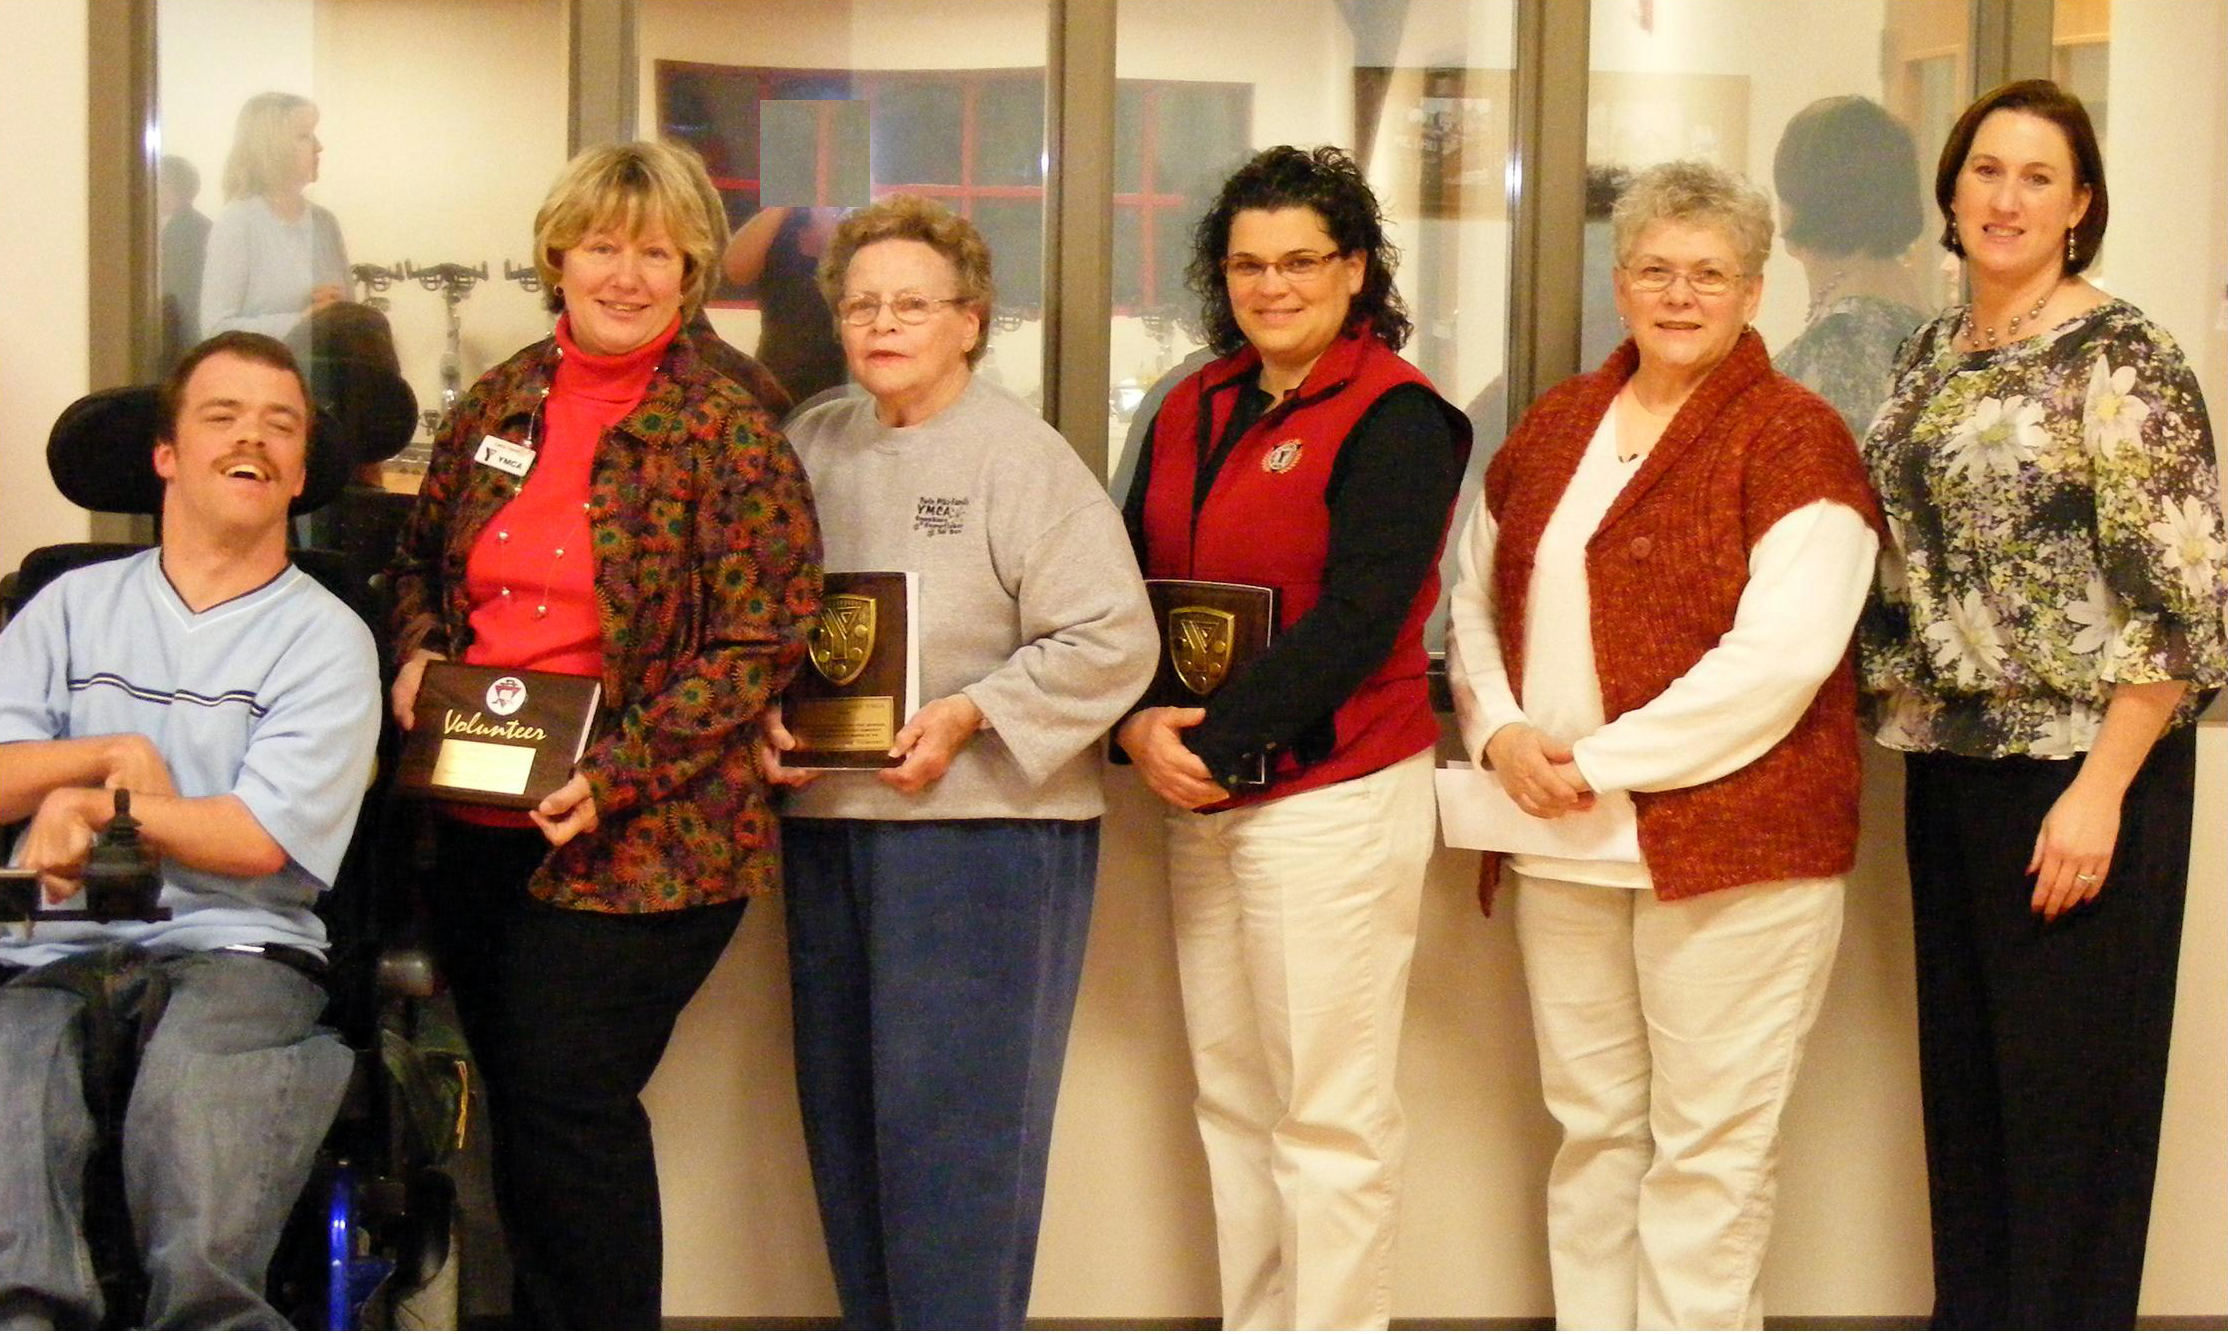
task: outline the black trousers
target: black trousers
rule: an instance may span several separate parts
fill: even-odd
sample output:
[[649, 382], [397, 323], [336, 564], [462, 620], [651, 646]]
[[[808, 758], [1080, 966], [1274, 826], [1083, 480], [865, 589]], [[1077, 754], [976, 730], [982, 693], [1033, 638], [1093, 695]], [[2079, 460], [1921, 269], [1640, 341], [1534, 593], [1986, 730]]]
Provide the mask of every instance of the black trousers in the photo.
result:
[[432, 935], [488, 1096], [495, 1194], [513, 1269], [513, 1324], [520, 1328], [642, 1329], [659, 1327], [662, 1301], [662, 1221], [650, 1123], [639, 1098], [668, 1044], [677, 1017], [722, 954], [743, 915], [745, 900], [667, 912], [612, 914], [555, 909], [526, 894], [525, 884], [549, 850], [541, 834], [444, 822], [431, 910]]
[[1933, 1238], [1936, 1329], [2131, 1328], [2136, 1315], [2159, 1138], [2188, 869], [2195, 765], [2195, 728], [2162, 737], [2126, 794], [2114, 856], [2099, 897], [2047, 924], [2029, 909], [2032, 881], [2025, 871], [2041, 821], [2078, 771], [2078, 761], [1907, 756], [1906, 838], [1914, 901], [1922, 1087]]

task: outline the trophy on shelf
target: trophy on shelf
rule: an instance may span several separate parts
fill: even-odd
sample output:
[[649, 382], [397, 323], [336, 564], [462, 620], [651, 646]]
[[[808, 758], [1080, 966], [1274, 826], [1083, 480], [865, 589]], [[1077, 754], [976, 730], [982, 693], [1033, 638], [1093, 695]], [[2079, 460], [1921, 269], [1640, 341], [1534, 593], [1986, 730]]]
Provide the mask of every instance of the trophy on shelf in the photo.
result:
[[358, 263], [351, 266], [350, 272], [352, 280], [360, 290], [359, 300], [366, 306], [383, 312], [391, 308], [391, 300], [382, 295], [396, 281], [404, 278], [403, 265], [387, 266], [368, 263]]
[[463, 391], [460, 306], [476, 285], [488, 278], [489, 268], [484, 261], [474, 267], [448, 262], [422, 267], [404, 260], [402, 276], [443, 297], [446, 315], [445, 345], [439, 368], [442, 387], [439, 411], [429, 410], [424, 414], [429, 434], [437, 434], [445, 425]]

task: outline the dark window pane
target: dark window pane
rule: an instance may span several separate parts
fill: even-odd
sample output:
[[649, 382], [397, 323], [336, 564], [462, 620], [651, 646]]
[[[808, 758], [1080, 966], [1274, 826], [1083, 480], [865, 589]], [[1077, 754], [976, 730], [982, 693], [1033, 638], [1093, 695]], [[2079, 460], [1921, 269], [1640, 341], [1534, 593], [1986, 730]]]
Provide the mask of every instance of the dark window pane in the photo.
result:
[[1188, 309], [1196, 302], [1185, 286], [1185, 270], [1190, 256], [1193, 230], [1211, 200], [1196, 197], [1182, 208], [1164, 208], [1155, 210], [1152, 236], [1155, 286], [1150, 304], [1159, 308]]
[[754, 180], [758, 171], [759, 120], [757, 80], [745, 72], [722, 67], [660, 61], [656, 67], [663, 132], [699, 152], [713, 177]]
[[992, 253], [994, 274], [998, 290], [997, 307], [1004, 310], [1042, 306], [1042, 209], [1040, 200], [1005, 200], [985, 199], [976, 201], [972, 219]]
[[1141, 208], [1133, 205], [1116, 205], [1112, 236], [1112, 302], [1117, 309], [1134, 310], [1143, 303], [1143, 278], [1140, 259], [1142, 244]]
[[1152, 122], [1154, 151], [1154, 191], [1211, 199], [1223, 180], [1249, 157], [1251, 106], [1251, 87], [1246, 85], [1165, 82], [1158, 85], [1158, 97]]
[[962, 92], [956, 81], [894, 78], [881, 82], [872, 103], [873, 177], [876, 185], [961, 184]]
[[1116, 130], [1113, 187], [1117, 193], [1133, 193], [1142, 188], [1142, 154], [1147, 98], [1145, 81], [1122, 80], [1117, 83]]
[[985, 78], [977, 93], [974, 184], [1009, 186], [1042, 186], [1043, 180], [1044, 132], [1044, 81], [1040, 73], [1027, 76]]

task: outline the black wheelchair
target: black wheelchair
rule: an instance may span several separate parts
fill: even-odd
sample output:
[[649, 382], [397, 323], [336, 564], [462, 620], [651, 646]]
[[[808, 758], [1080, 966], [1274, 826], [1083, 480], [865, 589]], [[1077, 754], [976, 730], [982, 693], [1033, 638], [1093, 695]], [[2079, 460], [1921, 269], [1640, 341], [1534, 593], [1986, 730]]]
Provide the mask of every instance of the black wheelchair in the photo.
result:
[[[446, 1164], [463, 1139], [472, 1096], [470, 1068], [461, 1038], [427, 1004], [441, 988], [429, 955], [391, 943], [406, 936], [399, 896], [380, 892], [405, 876], [412, 859], [406, 827], [390, 818], [384, 783], [393, 747], [386, 737], [380, 767], [339, 874], [319, 909], [330, 935], [327, 1022], [357, 1054], [350, 1085], [305, 1193], [275, 1254], [269, 1278], [271, 1304], [301, 1328], [455, 1327], [455, 1191]], [[159, 517], [162, 485], [150, 466], [157, 417], [153, 388], [99, 391], [77, 402], [58, 419], [48, 444], [49, 471], [66, 499], [89, 510]], [[344, 492], [359, 461], [384, 458], [408, 441], [416, 402], [400, 377], [307, 359], [305, 367], [319, 401], [316, 439], [297, 515], [319, 510]], [[89, 1168], [86, 1228], [111, 1327], [129, 1327], [144, 1306], [145, 1289], [113, 1159], [122, 1128], [119, 1105]], [[407, 497], [358, 507], [323, 529], [339, 536], [342, 550], [296, 549], [292, 559], [376, 628], [384, 622], [373, 572]], [[115, 822], [88, 868], [86, 915], [109, 919], [155, 917], [159, 876], [148, 852], [137, 847], [128, 814]], [[141, 543], [87, 542], [40, 548], [0, 580], [0, 625], [61, 573], [144, 549]], [[34, 885], [0, 875], [0, 921], [45, 916]]]

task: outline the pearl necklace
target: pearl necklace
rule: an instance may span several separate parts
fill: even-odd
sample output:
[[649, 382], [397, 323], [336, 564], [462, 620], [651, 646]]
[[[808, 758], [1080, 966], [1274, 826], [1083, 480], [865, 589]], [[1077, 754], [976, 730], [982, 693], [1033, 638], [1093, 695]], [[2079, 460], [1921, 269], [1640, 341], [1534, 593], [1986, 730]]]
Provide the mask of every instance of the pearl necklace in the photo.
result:
[[1814, 290], [1809, 300], [1805, 318], [1806, 325], [1815, 322], [1831, 303], [1849, 273], [1845, 267], [1832, 273], [1824, 283]]
[[2062, 279], [2045, 292], [2032, 308], [2023, 314], [2015, 314], [2011, 319], [2002, 340], [1999, 340], [1993, 326], [1983, 327], [1976, 336], [1973, 314], [1975, 306], [1968, 304], [1959, 328], [1958, 337], [1974, 349], [1993, 348], [2016, 339], [2022, 324], [2035, 321], [2063, 282]]

